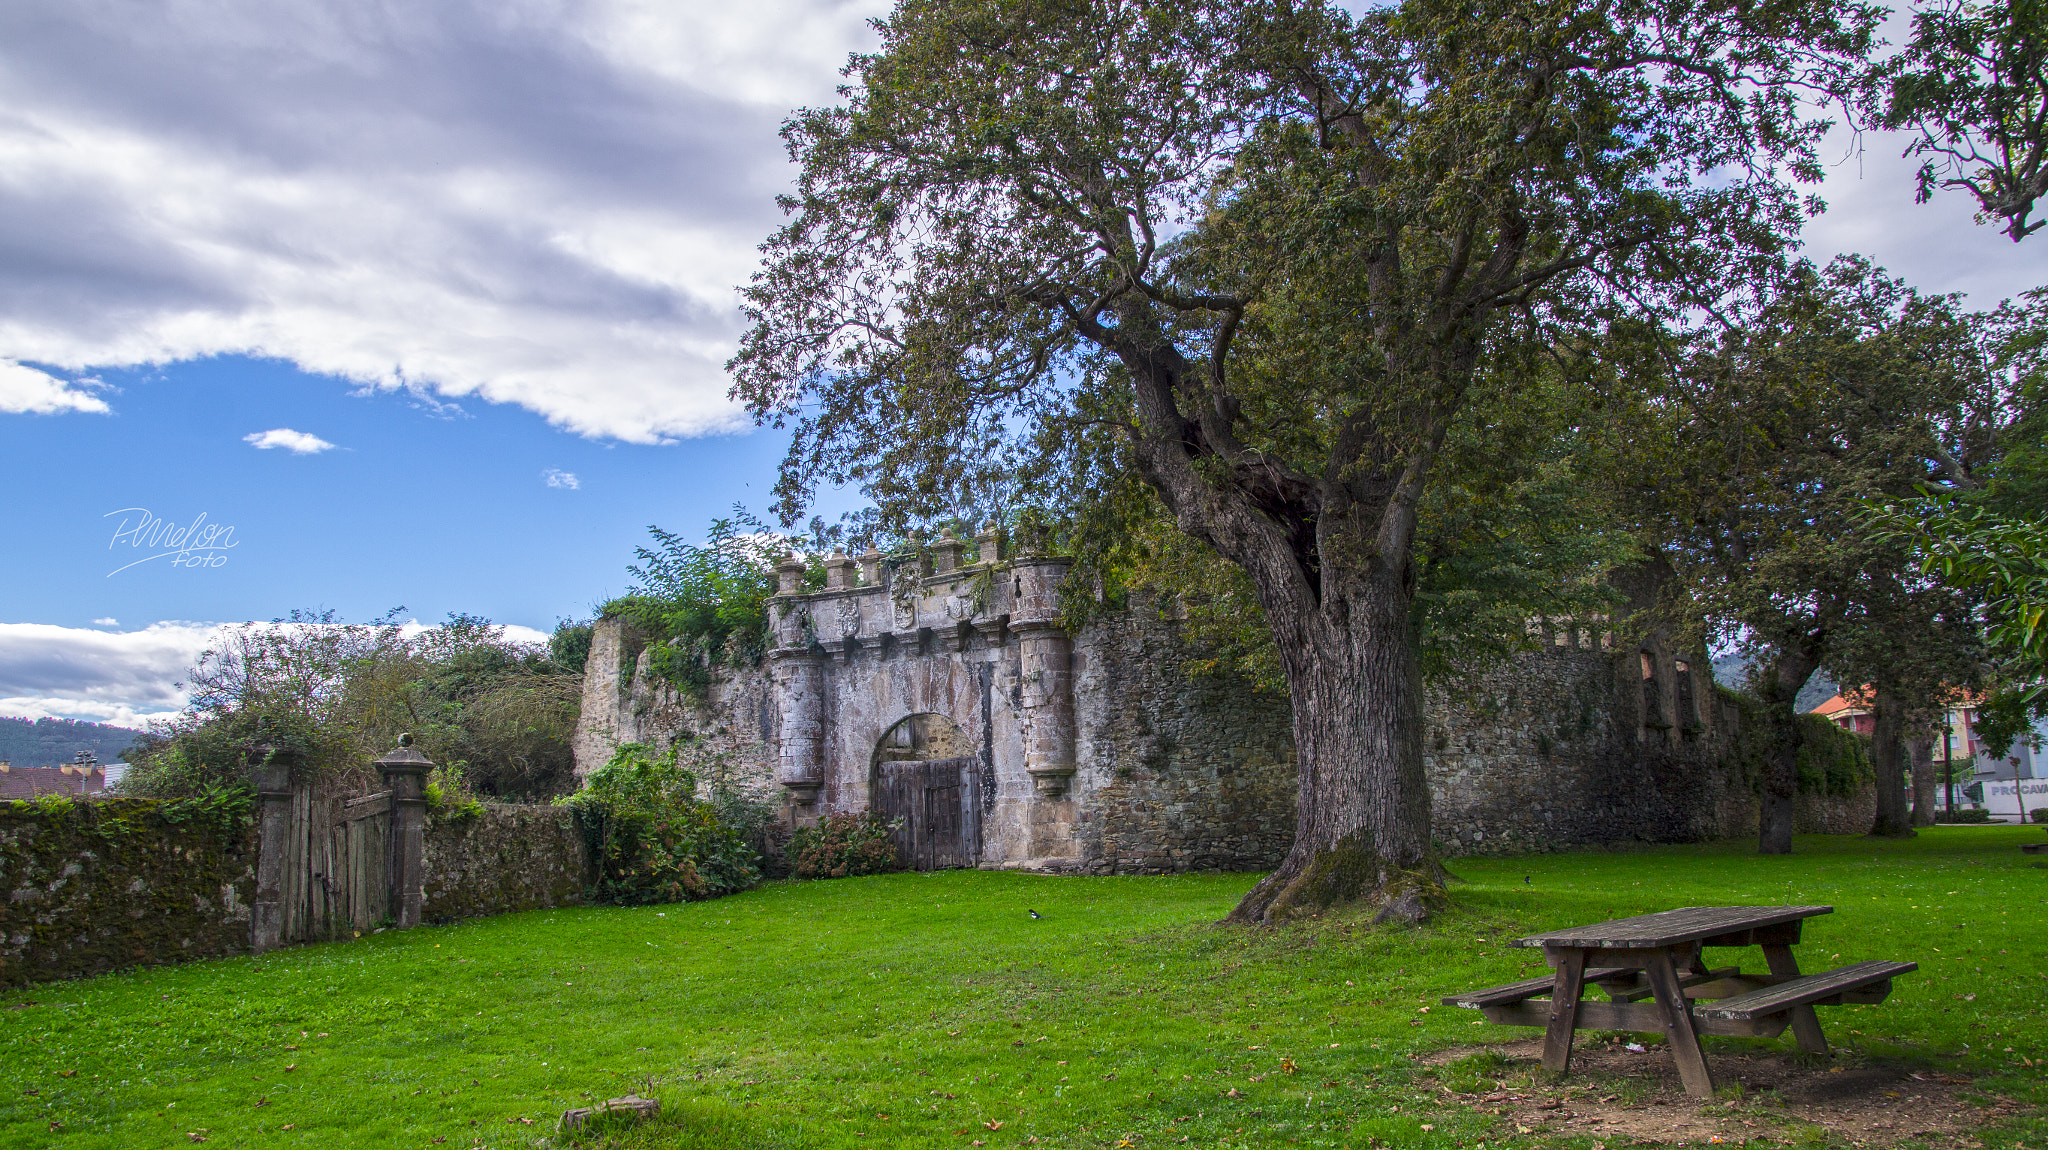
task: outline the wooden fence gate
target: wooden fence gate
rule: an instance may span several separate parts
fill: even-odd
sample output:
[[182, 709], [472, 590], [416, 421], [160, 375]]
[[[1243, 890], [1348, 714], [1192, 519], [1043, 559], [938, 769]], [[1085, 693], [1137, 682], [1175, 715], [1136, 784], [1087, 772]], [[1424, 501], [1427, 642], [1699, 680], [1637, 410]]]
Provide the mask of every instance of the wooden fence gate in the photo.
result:
[[384, 924], [391, 916], [391, 795], [389, 791], [356, 798], [326, 795], [304, 786], [293, 788], [282, 868], [282, 942], [307, 942], [346, 938]]
[[891, 834], [900, 858], [914, 870], [927, 870], [976, 866], [980, 849], [979, 758], [970, 756], [937, 760], [881, 762], [874, 805], [885, 821], [903, 820]]

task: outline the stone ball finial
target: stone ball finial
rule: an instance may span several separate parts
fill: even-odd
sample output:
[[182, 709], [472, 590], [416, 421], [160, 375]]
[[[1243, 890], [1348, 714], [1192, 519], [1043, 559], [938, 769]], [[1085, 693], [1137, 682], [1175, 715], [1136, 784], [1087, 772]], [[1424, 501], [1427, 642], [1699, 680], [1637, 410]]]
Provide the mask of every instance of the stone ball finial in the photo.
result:
[[401, 733], [398, 738], [398, 745], [401, 747], [412, 747], [414, 739], [413, 734], [409, 733]]
[[948, 540], [957, 539], [958, 535], [954, 527], [947, 525], [941, 532], [942, 536]]

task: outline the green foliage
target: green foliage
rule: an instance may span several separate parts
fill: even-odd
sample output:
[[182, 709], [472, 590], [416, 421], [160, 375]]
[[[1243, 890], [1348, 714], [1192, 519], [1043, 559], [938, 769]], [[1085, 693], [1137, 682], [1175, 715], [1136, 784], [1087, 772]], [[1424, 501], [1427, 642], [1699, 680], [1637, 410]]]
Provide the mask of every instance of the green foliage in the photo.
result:
[[2029, 812], [2029, 817], [2033, 822], [2040, 823], [2048, 823], [2048, 807], [2038, 807]]
[[787, 848], [794, 875], [799, 878], [838, 878], [885, 873], [902, 869], [897, 853], [890, 839], [891, 826], [872, 812], [864, 811], [826, 815], [816, 827], [799, 828], [791, 837]]
[[0, 808], [22, 814], [112, 843], [165, 826], [186, 826], [199, 829], [224, 848], [238, 843], [252, 822], [258, 795], [246, 782], [210, 784], [176, 799], [125, 798], [91, 801], [50, 793], [33, 799], [0, 801]]
[[580, 703], [580, 677], [552, 660], [541, 648], [506, 640], [503, 629], [475, 616], [453, 615], [436, 627], [408, 632], [393, 613], [367, 624], [346, 624], [330, 613], [295, 612], [285, 619], [233, 628], [189, 673], [193, 703], [176, 720], [158, 726], [133, 749], [123, 793], [171, 798], [243, 778], [251, 746], [265, 743], [303, 777], [328, 779], [363, 789], [377, 785], [372, 759], [394, 747], [399, 733], [411, 732], [420, 751], [481, 793], [503, 796], [557, 793], [574, 774], [570, 741]]
[[584, 670], [595, 629], [591, 621], [561, 619], [548, 641], [549, 656], [559, 665], [580, 675]]
[[1943, 809], [1937, 813], [1937, 822], [1943, 824], [1983, 824], [1991, 822], [1991, 814], [1987, 808], [1970, 807], [1951, 810]]
[[1868, 737], [1845, 730], [1823, 717], [1808, 714], [1799, 716], [1802, 729], [1797, 761], [1798, 789], [1802, 793], [1843, 797], [1855, 795], [1872, 784], [1874, 773]]
[[1937, 186], [1968, 191], [1978, 202], [1980, 221], [1999, 221], [2014, 243], [2039, 230], [2048, 220], [2027, 221], [2039, 198], [2048, 192], [2048, 4], [2040, 0], [1934, 0], [1913, 14], [1911, 36], [1902, 52], [1873, 68], [1870, 103], [1885, 126], [1917, 132], [1906, 154], [1928, 157], [1917, 174], [1918, 200], [1925, 203]]
[[583, 789], [559, 801], [573, 808], [600, 864], [599, 898], [626, 905], [718, 898], [751, 887], [759, 879], [756, 851], [741, 832], [725, 824], [713, 804], [696, 799], [697, 777], [679, 765], [674, 751], [658, 757], [643, 743], [618, 746], [610, 761], [587, 776]]
[[0, 716], [0, 761], [11, 761], [16, 767], [72, 764], [77, 751], [90, 750], [102, 764], [121, 760], [124, 750], [134, 742], [139, 732], [129, 728], [57, 718], [25, 719]]
[[[627, 569], [639, 581], [629, 595], [604, 603], [601, 614], [628, 622], [652, 646], [651, 670], [692, 697], [703, 697], [715, 665], [750, 665], [762, 657], [768, 640], [767, 599], [776, 593], [775, 561], [789, 552], [758, 520], [736, 505], [731, 517], [712, 520], [704, 545], [691, 544], [657, 527], [648, 527], [657, 547], [636, 549], [639, 563]], [[814, 586], [823, 586], [823, 566], [815, 564]]]

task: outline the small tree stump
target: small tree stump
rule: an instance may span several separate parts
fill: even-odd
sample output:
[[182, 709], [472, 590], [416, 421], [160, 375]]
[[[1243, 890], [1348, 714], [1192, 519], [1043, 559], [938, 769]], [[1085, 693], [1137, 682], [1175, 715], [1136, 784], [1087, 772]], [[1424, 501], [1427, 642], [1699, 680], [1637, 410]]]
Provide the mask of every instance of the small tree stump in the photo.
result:
[[562, 1116], [560, 1126], [565, 1131], [581, 1128], [599, 1116], [615, 1114], [628, 1114], [635, 1122], [648, 1120], [658, 1116], [660, 1103], [656, 1100], [642, 1098], [636, 1095], [629, 1095], [608, 1100], [594, 1107], [573, 1109], [565, 1112]]

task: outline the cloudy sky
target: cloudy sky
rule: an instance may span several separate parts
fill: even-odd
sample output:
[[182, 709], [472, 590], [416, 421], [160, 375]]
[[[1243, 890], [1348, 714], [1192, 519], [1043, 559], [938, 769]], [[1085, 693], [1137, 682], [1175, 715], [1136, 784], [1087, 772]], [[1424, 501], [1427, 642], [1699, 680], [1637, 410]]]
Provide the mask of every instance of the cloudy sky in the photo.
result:
[[[176, 707], [176, 676], [215, 624], [322, 606], [359, 620], [400, 605], [423, 620], [460, 610], [543, 630], [616, 592], [648, 523], [691, 534], [735, 501], [760, 508], [781, 443], [735, 417], [720, 368], [737, 333], [735, 299], [789, 177], [775, 129], [792, 106], [829, 100], [846, 52], [865, 46], [876, 1], [449, 0], [432, 5], [298, 0], [20, 0], [0, 7], [0, 452], [14, 496], [0, 577], [0, 713], [122, 719]], [[2039, 253], [2002, 240], [1951, 197], [1917, 208], [1895, 140], [1839, 141], [1826, 195], [1834, 209], [1808, 234], [1814, 254], [1863, 250], [1928, 290], [1967, 291], [1982, 304], [2040, 283]]]

